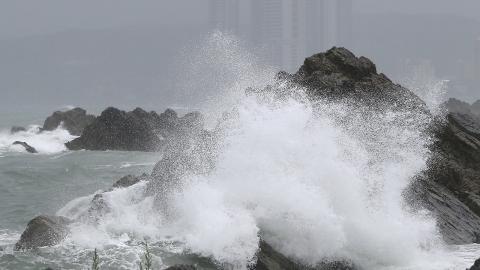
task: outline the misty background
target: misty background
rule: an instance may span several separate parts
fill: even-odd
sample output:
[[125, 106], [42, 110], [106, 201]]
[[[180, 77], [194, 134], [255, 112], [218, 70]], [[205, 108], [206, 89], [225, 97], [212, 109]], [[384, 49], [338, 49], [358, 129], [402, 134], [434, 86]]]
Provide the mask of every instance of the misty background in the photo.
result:
[[[3, 111], [47, 108], [53, 110], [65, 105], [79, 106], [96, 113], [109, 106], [130, 109], [138, 106], [148, 109], [162, 110], [167, 106], [190, 106], [177, 94], [183, 77], [182, 68], [188, 60], [181, 51], [191, 50], [213, 29], [209, 17], [209, 0], [137, 1], [111, 0], [38, 1], [32, 0], [18, 1], [0, 0], [0, 107]], [[475, 82], [475, 42], [480, 36], [480, 0], [352, 0], [351, 44], [347, 48], [359, 56], [366, 56], [376, 64], [379, 72], [383, 73], [399, 84], [405, 76], [415, 76], [415, 71], [422, 70], [431, 77], [448, 80], [448, 90], [446, 98], [455, 97], [470, 103], [480, 98], [480, 90]], [[240, 0], [238, 35], [246, 47], [256, 47], [252, 37], [252, 10], [250, 1]]]

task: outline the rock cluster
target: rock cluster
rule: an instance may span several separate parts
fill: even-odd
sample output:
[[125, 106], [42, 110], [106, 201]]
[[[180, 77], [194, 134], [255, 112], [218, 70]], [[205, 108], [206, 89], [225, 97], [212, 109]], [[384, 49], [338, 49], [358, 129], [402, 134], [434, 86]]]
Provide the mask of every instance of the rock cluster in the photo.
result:
[[84, 128], [93, 122], [96, 116], [86, 114], [86, 110], [77, 107], [71, 110], [64, 112], [59, 111], [55, 111], [50, 117], [46, 118], [43, 126], [43, 130], [47, 131], [51, 131], [58, 128], [61, 124], [64, 129], [68, 130], [71, 135], [80, 136], [82, 133]]
[[127, 112], [111, 107], [105, 110], [89, 125], [84, 130], [81, 136], [66, 144], [67, 148], [71, 150], [78, 150], [82, 149], [91, 150], [109, 150], [132, 151], [145, 151], [149, 152], [163, 149], [167, 141], [182, 139], [187, 134], [203, 129], [203, 118], [201, 114], [197, 112], [190, 113], [180, 118], [177, 115], [173, 110], [168, 109], [163, 113], [159, 115], [155, 111], [147, 112], [140, 108]]

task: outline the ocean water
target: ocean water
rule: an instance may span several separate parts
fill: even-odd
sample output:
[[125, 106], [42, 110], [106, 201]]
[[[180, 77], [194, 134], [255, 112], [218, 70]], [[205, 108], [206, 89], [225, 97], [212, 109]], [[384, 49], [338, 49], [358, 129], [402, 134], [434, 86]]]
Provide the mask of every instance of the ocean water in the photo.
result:
[[[435, 218], [423, 209], [411, 209], [404, 201], [402, 193], [415, 175], [423, 169], [430, 154], [427, 147], [431, 140], [423, 131], [429, 125], [429, 119], [408, 112], [388, 110], [374, 112], [360, 105], [354, 108], [344, 103], [308, 102], [303, 91], [281, 82], [260, 96], [246, 95], [243, 90], [249, 87], [263, 87], [274, 82], [274, 69], [262, 65], [233, 38], [219, 33], [214, 33], [195, 50], [193, 58], [186, 52], [185, 57], [189, 59], [183, 84], [187, 88], [199, 84], [198, 91], [212, 89], [197, 106], [206, 114], [208, 127], [213, 127], [224, 110], [231, 111], [230, 117], [217, 126], [221, 131], [216, 151], [217, 163], [213, 172], [207, 175], [186, 175], [176, 188], [170, 190], [168, 207], [156, 207], [157, 200], [145, 194], [146, 181], [124, 189], [116, 189], [103, 196], [109, 211], [100, 215], [98, 221], [80, 220], [72, 225], [70, 236], [56, 246], [21, 252], [12, 249], [29, 220], [40, 214], [61, 215], [74, 219], [80, 217], [96, 193], [109, 188], [115, 181], [127, 174], [150, 173], [158, 160], [162, 158], [162, 153], [75, 151], [67, 151], [62, 143], [75, 138], [62, 129], [37, 135], [34, 124], [25, 132], [9, 135], [9, 127], [14, 124], [40, 123], [38, 113], [13, 114], [2, 113], [0, 127], [0, 248], [0, 269], [89, 269], [94, 249], [98, 250], [101, 269], [137, 269], [148, 243], [156, 270], [178, 263], [194, 264], [200, 269], [246, 269], [254, 260], [261, 237], [285, 255], [308, 266], [327, 260], [338, 259], [351, 261], [364, 269], [466, 269], [480, 256], [480, 245], [447, 246], [437, 231]], [[443, 88], [437, 84], [420, 86], [428, 105], [433, 113], [440, 103], [438, 99]], [[14, 140], [25, 141], [39, 150], [39, 154], [28, 154], [20, 147], [10, 146]]]

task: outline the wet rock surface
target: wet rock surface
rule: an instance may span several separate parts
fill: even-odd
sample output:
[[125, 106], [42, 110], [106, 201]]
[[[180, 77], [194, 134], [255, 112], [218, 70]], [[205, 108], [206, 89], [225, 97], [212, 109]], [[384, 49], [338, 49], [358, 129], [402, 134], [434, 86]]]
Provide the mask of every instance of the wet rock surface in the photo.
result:
[[298, 72], [291, 77], [294, 82], [308, 89], [309, 95], [314, 99], [322, 98], [328, 100], [342, 100], [350, 103], [354, 106], [359, 103], [374, 109], [382, 109], [386, 107], [393, 109], [397, 108], [411, 111], [413, 113], [429, 114], [425, 103], [413, 93], [400, 85], [394, 83], [382, 73], [378, 74], [374, 63], [366, 57], [357, 57], [347, 49], [334, 47], [324, 53], [319, 53], [305, 59], [304, 63], [300, 68]]
[[472, 267], [471, 267], [466, 270], [480, 270], [480, 259], [477, 259]]
[[38, 153], [36, 149], [33, 147], [29, 145], [25, 142], [15, 141], [15, 142], [11, 144], [14, 145], [19, 145], [23, 146], [28, 153]]
[[50, 117], [46, 118], [43, 126], [43, 130], [47, 131], [51, 131], [57, 128], [62, 125], [64, 129], [68, 130], [71, 135], [80, 136], [82, 133], [85, 127], [93, 122], [96, 116], [86, 114], [86, 110], [77, 107], [71, 110], [65, 112], [57, 111], [53, 113]]
[[41, 215], [28, 222], [27, 227], [21, 236], [19, 241], [15, 245], [13, 250], [27, 250], [42, 247], [56, 245], [66, 237], [69, 233], [69, 225], [72, 221], [64, 217], [54, 216]]

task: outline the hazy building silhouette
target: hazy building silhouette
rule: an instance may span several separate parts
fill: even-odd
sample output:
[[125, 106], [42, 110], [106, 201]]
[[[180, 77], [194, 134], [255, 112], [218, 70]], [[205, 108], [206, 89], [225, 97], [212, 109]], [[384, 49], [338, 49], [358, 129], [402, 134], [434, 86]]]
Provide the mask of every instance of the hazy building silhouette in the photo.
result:
[[330, 48], [334, 46], [350, 48], [352, 45], [352, 25], [353, 17], [352, 4], [352, 0], [325, 0], [325, 19], [325, 47]]
[[350, 47], [351, 43], [352, 5], [352, 0], [252, 0], [251, 4], [252, 36], [254, 41], [267, 49], [267, 61], [272, 65], [294, 72], [303, 62], [305, 58], [315, 53], [319, 53], [334, 46]]
[[480, 38], [477, 38], [475, 42], [475, 60], [474, 58], [475, 64], [475, 76], [474, 74], [475, 82], [475, 87], [477, 91], [480, 90]]
[[239, 32], [239, 0], [209, 0], [209, 14], [210, 24], [212, 29], [217, 29], [223, 31], [232, 33], [238, 36]]

